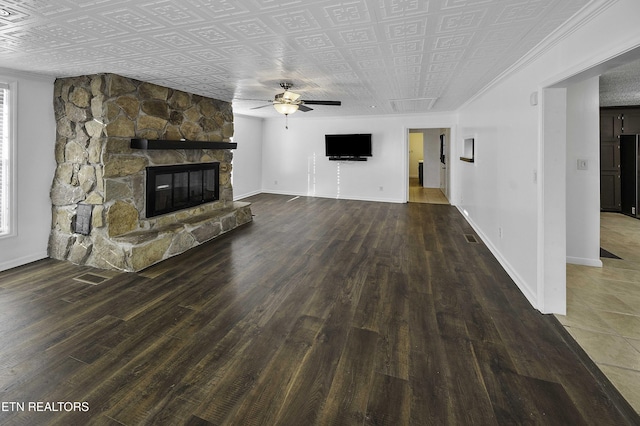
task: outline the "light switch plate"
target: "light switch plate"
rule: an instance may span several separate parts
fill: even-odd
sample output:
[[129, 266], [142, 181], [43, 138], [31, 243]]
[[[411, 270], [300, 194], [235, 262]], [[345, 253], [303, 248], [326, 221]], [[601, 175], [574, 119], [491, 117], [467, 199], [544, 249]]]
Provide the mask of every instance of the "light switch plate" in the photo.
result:
[[588, 160], [584, 159], [578, 159], [577, 162], [577, 169], [580, 170], [588, 170]]

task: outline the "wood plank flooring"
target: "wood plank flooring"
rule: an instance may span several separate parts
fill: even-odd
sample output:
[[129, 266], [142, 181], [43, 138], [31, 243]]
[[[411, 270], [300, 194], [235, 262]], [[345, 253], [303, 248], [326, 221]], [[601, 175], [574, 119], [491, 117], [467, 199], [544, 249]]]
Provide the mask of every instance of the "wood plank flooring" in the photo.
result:
[[[532, 309], [483, 243], [469, 243], [464, 235], [474, 233], [455, 208], [446, 205], [394, 204], [262, 194], [251, 198], [254, 222], [188, 252], [138, 273], [107, 273], [48, 259], [0, 273], [0, 425], [355, 425], [640, 424], [638, 416], [580, 352], [553, 316], [545, 316]], [[73, 278], [89, 272], [109, 278], [96, 286]], [[87, 410], [71, 410], [60, 402], [85, 402]]]
[[409, 202], [436, 204], [449, 204], [448, 200], [442, 191], [438, 188], [426, 188], [420, 185], [418, 178], [409, 178]]

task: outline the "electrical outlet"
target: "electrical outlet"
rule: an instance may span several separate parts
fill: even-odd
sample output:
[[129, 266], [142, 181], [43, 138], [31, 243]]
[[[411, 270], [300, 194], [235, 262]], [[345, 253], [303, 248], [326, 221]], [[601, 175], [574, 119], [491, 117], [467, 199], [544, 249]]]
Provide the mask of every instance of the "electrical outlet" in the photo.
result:
[[380, 186], [379, 189], [379, 191], [383, 191], [383, 186]]
[[276, 180], [274, 180], [274, 185], [277, 185], [278, 183], [278, 181]]
[[498, 230], [498, 234], [499, 238], [502, 238], [503, 236], [503, 232], [502, 227], [499, 227]]

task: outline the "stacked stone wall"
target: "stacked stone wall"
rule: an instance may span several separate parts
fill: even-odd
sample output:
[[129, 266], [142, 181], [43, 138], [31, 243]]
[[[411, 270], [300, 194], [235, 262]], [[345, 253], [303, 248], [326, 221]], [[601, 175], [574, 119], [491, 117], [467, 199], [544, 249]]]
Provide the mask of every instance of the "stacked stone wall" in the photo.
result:
[[[131, 138], [228, 142], [233, 134], [233, 115], [230, 103], [200, 96], [112, 74], [57, 79], [54, 86], [54, 107], [57, 124], [56, 158], [57, 166], [51, 189], [52, 213], [52, 228], [49, 244], [49, 257], [97, 267], [129, 271], [138, 270], [203, 242], [203, 228], [210, 229], [213, 223], [221, 224], [212, 228], [225, 232], [252, 219], [248, 206], [234, 203], [231, 176], [232, 151], [216, 149], [142, 150], [130, 148]], [[194, 163], [220, 162], [220, 199], [215, 202], [151, 219], [145, 217], [145, 168], [151, 166]], [[91, 232], [86, 236], [75, 231], [74, 223], [79, 203], [91, 205]], [[217, 236], [209, 231], [208, 239]], [[225, 218], [225, 227], [220, 223]]]

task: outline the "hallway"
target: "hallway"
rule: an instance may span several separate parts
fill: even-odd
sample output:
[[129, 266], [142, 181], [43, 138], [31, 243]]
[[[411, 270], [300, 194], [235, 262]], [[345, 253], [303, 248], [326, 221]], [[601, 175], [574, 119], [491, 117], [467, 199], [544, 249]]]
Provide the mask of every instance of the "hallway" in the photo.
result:
[[450, 204], [446, 197], [439, 188], [425, 188], [420, 185], [418, 178], [409, 178], [409, 202], [433, 204]]
[[622, 259], [602, 257], [603, 268], [567, 264], [567, 316], [556, 316], [579, 344], [633, 407], [640, 413], [640, 220], [616, 213], [601, 213], [601, 247], [610, 253]]

